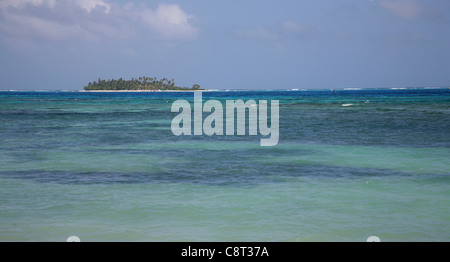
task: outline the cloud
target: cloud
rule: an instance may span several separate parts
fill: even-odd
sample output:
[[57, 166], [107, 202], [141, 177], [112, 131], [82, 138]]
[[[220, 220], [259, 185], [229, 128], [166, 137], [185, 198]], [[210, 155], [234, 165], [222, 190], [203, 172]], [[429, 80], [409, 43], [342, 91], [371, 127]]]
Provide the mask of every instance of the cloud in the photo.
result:
[[2, 2], [0, 2], [0, 8], [14, 7], [15, 8], [24, 7], [22, 6], [28, 5], [39, 6], [45, 4], [49, 6], [50, 7], [54, 7], [56, 0], [2, 0]]
[[177, 5], [171, 5], [161, 4], [154, 10], [144, 7], [138, 8], [129, 3], [122, 6], [116, 3], [111, 3], [106, 0], [76, 0], [68, 1], [46, 0], [1, 0], [0, 5], [0, 39], [4, 42], [13, 43], [15, 38], [17, 42], [52, 42], [71, 41], [71, 43], [87, 42], [88, 43], [106, 41], [110, 39], [120, 39], [150, 35], [155, 35], [164, 40], [179, 40], [190, 39], [198, 35], [198, 29], [191, 24], [195, 20], [194, 16], [188, 14]]
[[[0, 8], [12, 7], [15, 8], [22, 8], [28, 5], [37, 6], [47, 5], [48, 6], [52, 8], [55, 6], [57, 0], [2, 0], [2, 2], [0, 2]], [[105, 13], [109, 12], [111, 7], [110, 4], [109, 4], [102, 0], [75, 0], [76, 5], [84, 9], [89, 13], [94, 9], [97, 7], [101, 7], [105, 8]]]
[[187, 39], [195, 37], [198, 33], [198, 29], [194, 27], [190, 22], [195, 19], [195, 17], [184, 12], [178, 5], [174, 4], [168, 5], [162, 4], [154, 11], [150, 9], [146, 9], [142, 11], [141, 16], [143, 24], [149, 28], [157, 33], [164, 38], [169, 39]]
[[399, 17], [406, 19], [421, 19], [437, 21], [442, 20], [444, 17], [443, 12], [436, 7], [430, 5], [430, 2], [425, 2], [428, 4], [422, 4], [415, 0], [380, 0], [379, 5], [386, 10], [390, 11], [390, 12]]
[[[7, 39], [10, 44], [14, 38], [18, 42], [22, 41], [31, 42], [59, 42], [63, 41], [88, 42], [97, 41], [102, 38], [115, 35], [119, 36], [124, 34], [127, 30], [122, 30], [120, 26], [112, 19], [106, 16], [111, 6], [104, 6], [105, 2], [101, 0], [93, 1], [88, 5], [82, 1], [29, 0], [8, 0], [0, 5], [0, 39]], [[90, 15], [88, 14], [99, 5], [106, 10], [101, 10], [100, 14]], [[97, 30], [102, 27], [104, 30]], [[111, 34], [112, 30], [116, 34]]]
[[258, 26], [258, 27], [250, 29], [240, 30], [239, 29], [238, 34], [246, 38], [272, 43], [276, 43], [280, 40], [278, 35], [276, 33], [269, 29], [261, 26]]
[[82, 8], [84, 9], [89, 13], [94, 9], [97, 7], [102, 7], [105, 9], [105, 13], [109, 13], [111, 8], [111, 5], [107, 3], [102, 0], [76, 0], [77, 4]]
[[304, 31], [304, 27], [300, 26], [298, 23], [291, 21], [285, 21], [281, 23], [281, 27], [286, 30], [298, 33], [302, 33]]
[[314, 35], [317, 31], [316, 27], [303, 25], [293, 21], [285, 21], [280, 24], [280, 27], [283, 32], [291, 35], [298, 38], [305, 39], [310, 37]]
[[401, 17], [410, 19], [418, 17], [421, 13], [423, 9], [421, 5], [416, 2], [412, 0], [383, 0], [379, 2], [381, 6], [382, 7], [388, 10]]
[[42, 19], [42, 18], [30, 16], [25, 16], [14, 14], [10, 14], [5, 17], [9, 23], [0, 25], [0, 27], [3, 31], [7, 31], [10, 35], [14, 35], [18, 37], [34, 37], [51, 41], [56, 41], [64, 39], [84, 37], [90, 37], [88, 31], [77, 24], [62, 24], [55, 21]]
[[283, 48], [285, 43], [291, 40], [301, 41], [309, 39], [313, 37], [317, 31], [315, 27], [303, 25], [293, 21], [284, 21], [270, 27], [264, 26], [259, 26], [249, 29], [242, 29], [237, 31], [238, 35], [245, 38], [250, 39], [257, 41], [264, 42], [271, 44], [278, 48]]

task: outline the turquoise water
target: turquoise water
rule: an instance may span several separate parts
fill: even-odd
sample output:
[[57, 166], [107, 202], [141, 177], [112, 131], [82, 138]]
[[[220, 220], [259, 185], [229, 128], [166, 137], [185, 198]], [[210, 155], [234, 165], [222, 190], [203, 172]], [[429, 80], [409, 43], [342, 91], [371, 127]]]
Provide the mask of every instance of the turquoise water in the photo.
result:
[[170, 112], [171, 103], [179, 98], [193, 101], [193, 93], [104, 93], [70, 92], [0, 92], [0, 241], [64, 241], [73, 234], [83, 241], [364, 241], [373, 234], [383, 241], [450, 241], [450, 100], [450, 89], [423, 89], [382, 90], [210, 92], [203, 92], [203, 99], [280, 100], [280, 141], [276, 147], [259, 147], [260, 136], [174, 136], [169, 128], [175, 114]]

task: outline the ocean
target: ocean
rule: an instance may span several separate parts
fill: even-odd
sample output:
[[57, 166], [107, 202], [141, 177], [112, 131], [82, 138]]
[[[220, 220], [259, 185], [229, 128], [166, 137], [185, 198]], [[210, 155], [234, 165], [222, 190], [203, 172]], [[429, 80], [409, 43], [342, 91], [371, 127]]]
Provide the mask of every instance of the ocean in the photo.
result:
[[276, 146], [260, 147], [261, 136], [248, 135], [176, 136], [171, 132], [171, 121], [178, 114], [171, 111], [172, 102], [181, 99], [193, 102], [193, 92], [132, 92], [0, 91], [0, 241], [64, 241], [71, 236], [77, 236], [82, 241], [249, 241], [255, 242], [364, 241], [371, 236], [377, 236], [382, 241], [450, 241], [450, 88], [416, 88], [412, 89], [289, 90], [259, 91], [203, 91], [203, 102], [212, 99], [220, 101], [233, 100], [279, 100], [279, 141]]

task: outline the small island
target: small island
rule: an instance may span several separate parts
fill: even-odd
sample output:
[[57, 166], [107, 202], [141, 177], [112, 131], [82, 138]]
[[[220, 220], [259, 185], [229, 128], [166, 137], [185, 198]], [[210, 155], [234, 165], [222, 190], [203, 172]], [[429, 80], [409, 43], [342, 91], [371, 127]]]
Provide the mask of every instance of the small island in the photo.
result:
[[113, 79], [104, 80], [99, 77], [98, 81], [91, 82], [86, 86], [84, 88], [85, 91], [195, 91], [202, 90], [198, 84], [194, 84], [192, 88], [184, 87], [180, 87], [176, 86], [174, 80], [170, 80], [166, 78], [160, 79], [142, 76], [144, 77], [134, 78], [130, 80], [125, 80], [121, 78], [117, 80]]

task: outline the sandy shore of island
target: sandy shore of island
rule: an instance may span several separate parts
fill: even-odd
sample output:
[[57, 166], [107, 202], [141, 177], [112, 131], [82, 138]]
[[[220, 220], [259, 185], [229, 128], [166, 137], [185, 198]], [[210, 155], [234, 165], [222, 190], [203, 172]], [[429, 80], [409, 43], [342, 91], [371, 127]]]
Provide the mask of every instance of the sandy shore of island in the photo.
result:
[[200, 91], [204, 92], [211, 91], [213, 90], [79, 90], [79, 92], [196, 92]]

